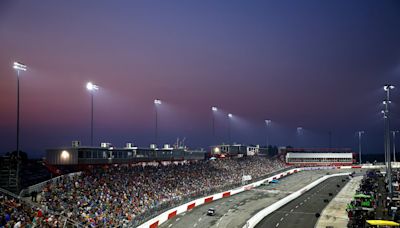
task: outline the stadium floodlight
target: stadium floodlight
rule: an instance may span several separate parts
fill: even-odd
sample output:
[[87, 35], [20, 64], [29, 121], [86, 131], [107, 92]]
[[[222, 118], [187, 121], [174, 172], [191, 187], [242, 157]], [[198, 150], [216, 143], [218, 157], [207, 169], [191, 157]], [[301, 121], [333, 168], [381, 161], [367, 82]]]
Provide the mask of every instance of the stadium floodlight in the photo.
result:
[[19, 181], [20, 163], [19, 161], [20, 157], [20, 148], [19, 144], [20, 122], [20, 85], [19, 81], [20, 71], [25, 71], [27, 70], [27, 66], [23, 64], [18, 62], [14, 62], [13, 65], [13, 70], [14, 68], [17, 72], [17, 114], [16, 139], [16, 147], [18, 163], [17, 164], [17, 175], [16, 173], [17, 181], [17, 189], [19, 189]]
[[395, 88], [396, 87], [390, 84], [386, 84], [388, 85], [384, 85], [384, 90], [387, 91], [391, 90]]
[[387, 104], [391, 104], [391, 103], [390, 99], [389, 101], [385, 100], [382, 102], [385, 106]]
[[18, 62], [14, 62], [13, 64], [13, 68], [18, 71], [25, 71], [27, 70], [27, 66], [23, 64]]
[[233, 114], [229, 113], [228, 116], [230, 118], [234, 117], [233, 116]]
[[218, 111], [218, 108], [214, 106], [210, 108], [213, 110], [211, 111]]
[[86, 85], [87, 90], [92, 91], [98, 90], [99, 88], [99, 87], [91, 82], [88, 82]]
[[94, 129], [93, 125], [94, 127], [94, 91], [95, 91], [99, 90], [99, 86], [96, 85], [91, 82], [88, 82], [86, 85], [86, 89], [90, 92], [91, 96], [91, 146], [93, 146], [93, 141]]
[[155, 99], [154, 102], [154, 104], [158, 105], [162, 104], [162, 101], [159, 99]]

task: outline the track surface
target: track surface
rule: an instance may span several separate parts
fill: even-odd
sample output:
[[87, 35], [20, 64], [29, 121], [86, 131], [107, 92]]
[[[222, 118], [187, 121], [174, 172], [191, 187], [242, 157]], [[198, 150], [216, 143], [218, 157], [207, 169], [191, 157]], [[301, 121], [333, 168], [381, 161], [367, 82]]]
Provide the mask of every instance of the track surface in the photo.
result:
[[[160, 225], [163, 228], [186, 228], [193, 227], [197, 228], [216, 227], [220, 228], [243, 227], [246, 221], [259, 211], [277, 201], [296, 191], [328, 173], [348, 172], [348, 170], [320, 170], [318, 171], [303, 171], [293, 175], [291, 175], [280, 180], [278, 184], [273, 184], [261, 187], [225, 198], [197, 207], [190, 211], [177, 216]], [[207, 216], [206, 213], [207, 209], [212, 207], [216, 209], [216, 216]]]
[[[335, 196], [348, 181], [348, 177], [342, 176], [344, 177], [333, 177], [328, 179], [307, 192], [298, 198], [287, 204], [278, 210], [268, 216], [261, 221], [256, 227], [259, 228], [263, 227], [274, 228], [291, 228], [295, 227], [308, 228], [313, 228], [318, 220], [318, 217], [316, 217], [316, 213], [321, 213], [323, 209], [327, 206], [328, 202], [324, 202], [324, 199], [329, 199], [329, 201]], [[333, 193], [333, 196], [329, 196], [329, 193]], [[341, 187], [337, 187], [338, 184]]]

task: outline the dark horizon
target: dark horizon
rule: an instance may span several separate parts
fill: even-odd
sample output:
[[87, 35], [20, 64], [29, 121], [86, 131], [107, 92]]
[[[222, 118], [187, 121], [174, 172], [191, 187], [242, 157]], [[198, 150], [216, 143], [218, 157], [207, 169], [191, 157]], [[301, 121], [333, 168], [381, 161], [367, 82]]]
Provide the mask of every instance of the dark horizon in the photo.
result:
[[[144, 147], [154, 142], [154, 99], [159, 98], [164, 102], [159, 108], [159, 144], [173, 144], [177, 137], [186, 137], [186, 144], [194, 149], [228, 141], [227, 113], [232, 113], [232, 141], [245, 144], [266, 144], [265, 118], [272, 120], [269, 132], [269, 141], [272, 145], [302, 147], [348, 147], [358, 152], [357, 131], [364, 130], [363, 154], [383, 153], [383, 119], [381, 113], [384, 96], [383, 85], [390, 83], [398, 87], [392, 92], [392, 129], [400, 129], [399, 115], [400, 75], [400, 1], [345, 1], [323, 2], [318, 1], [284, 2], [262, 1], [248, 2], [234, 1], [170, 2], [122, 1], [112, 2], [102, 1], [29, 2], [5, 0], [0, 3], [0, 106], [0, 155], [16, 149], [16, 74], [12, 67], [13, 61], [22, 61], [29, 69], [21, 74], [21, 150], [28, 152], [31, 157], [42, 157], [45, 149], [70, 145], [72, 140], [81, 140], [83, 145], [90, 145], [90, 95], [84, 85], [90, 80], [101, 88], [94, 96], [94, 143], [109, 142], [121, 148], [127, 141]], [[216, 139], [212, 135], [212, 106], [217, 106], [221, 112], [216, 115]], [[295, 129], [301, 125], [304, 134], [298, 135]], [[331, 144], [328, 132], [332, 132]]]

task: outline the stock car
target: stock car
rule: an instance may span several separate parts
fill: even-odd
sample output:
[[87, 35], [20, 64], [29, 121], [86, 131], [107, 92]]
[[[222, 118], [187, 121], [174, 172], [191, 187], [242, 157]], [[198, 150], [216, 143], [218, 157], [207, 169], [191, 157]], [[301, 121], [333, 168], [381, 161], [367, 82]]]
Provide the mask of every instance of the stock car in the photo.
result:
[[214, 216], [215, 214], [215, 209], [213, 208], [209, 208], [207, 211], [207, 215], [210, 216]]

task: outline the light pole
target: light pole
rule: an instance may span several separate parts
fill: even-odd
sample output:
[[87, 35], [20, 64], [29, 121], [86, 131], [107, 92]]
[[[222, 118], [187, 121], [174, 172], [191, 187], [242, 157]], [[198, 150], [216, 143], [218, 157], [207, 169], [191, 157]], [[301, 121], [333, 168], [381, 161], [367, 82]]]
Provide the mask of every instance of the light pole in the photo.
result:
[[387, 115], [386, 117], [386, 112], [387, 111], [383, 110], [380, 112], [383, 114], [384, 126], [384, 157], [385, 161], [384, 159], [385, 163], [385, 172], [387, 172], [388, 163], [387, 162], [387, 158], [386, 143], [386, 121]]
[[99, 88], [99, 87], [91, 82], [88, 82], [86, 85], [87, 90], [90, 92], [91, 96], [91, 145], [93, 148], [93, 136], [94, 132], [93, 128], [94, 124], [94, 92], [98, 90]]
[[268, 149], [269, 141], [269, 127], [271, 123], [271, 120], [267, 119], [266, 121], [265, 119], [266, 133], [266, 146]]
[[392, 176], [391, 160], [390, 147], [390, 113], [389, 106], [391, 102], [390, 99], [390, 91], [396, 88], [392, 85], [388, 84], [384, 86], [384, 90], [386, 94], [386, 97], [383, 103], [385, 107], [384, 113], [385, 115], [384, 121], [385, 125], [385, 142], [384, 144], [385, 148], [385, 152], [387, 160], [387, 175], [389, 192], [389, 196], [391, 199], [393, 195]]
[[396, 162], [396, 134], [400, 132], [397, 130], [393, 130], [395, 131], [391, 131], [393, 136], [393, 161]]
[[[300, 136], [302, 135], [303, 128], [301, 127], [297, 127], [297, 135]], [[301, 144], [300, 146], [301, 143], [300, 144], [301, 141], [299, 138], [299, 147], [301, 147]]]
[[16, 139], [17, 161], [17, 172], [16, 176], [17, 180], [17, 189], [19, 192], [19, 181], [20, 163], [20, 152], [19, 141], [20, 121], [20, 88], [19, 81], [20, 71], [25, 71], [27, 70], [27, 66], [18, 62], [14, 62], [13, 64], [13, 68], [17, 71], [17, 126]]
[[158, 142], [158, 110], [157, 106], [162, 104], [162, 101], [160, 99], [156, 99], [154, 100], [155, 108], [155, 143], [157, 146]]
[[363, 131], [358, 131], [357, 134], [358, 134], [359, 150], [359, 163], [362, 164], [361, 153], [362, 155], [362, 143], [361, 145], [362, 138], [362, 134], [366, 133]]
[[218, 108], [214, 106], [211, 107], [212, 113], [212, 132], [214, 143], [216, 143], [216, 139], [215, 128], [215, 112], [219, 111], [218, 110]]
[[230, 112], [228, 115], [228, 136], [229, 144], [231, 144], [231, 120], [233, 116]]
[[26, 71], [27, 69], [26, 65], [16, 62], [13, 63], [13, 67], [17, 72], [17, 136], [16, 140], [17, 144], [17, 155], [18, 159], [20, 155], [19, 142], [19, 138], [20, 120], [20, 88], [19, 81], [20, 71]]

